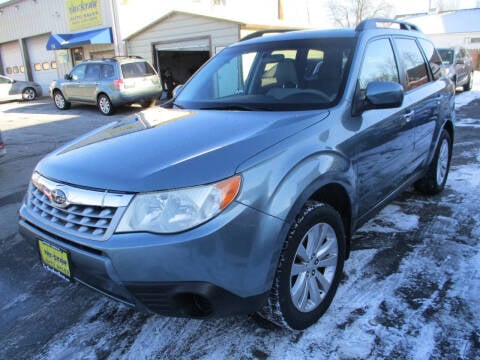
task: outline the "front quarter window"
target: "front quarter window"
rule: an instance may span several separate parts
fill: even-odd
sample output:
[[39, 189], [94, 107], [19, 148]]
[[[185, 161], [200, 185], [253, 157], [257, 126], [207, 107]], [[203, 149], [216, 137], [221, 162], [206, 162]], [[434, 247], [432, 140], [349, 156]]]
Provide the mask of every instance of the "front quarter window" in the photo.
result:
[[304, 110], [329, 107], [338, 101], [342, 93], [354, 43], [354, 38], [338, 39], [331, 38], [325, 39], [286, 41], [233, 46], [224, 50], [212, 59], [197, 73], [191, 79], [175, 100], [175, 105], [183, 108], [221, 110], [225, 109], [240, 110]]
[[72, 80], [83, 80], [85, 76], [86, 69], [86, 65], [84, 64], [80, 64], [82, 65], [79, 65], [72, 70], [70, 74]]
[[370, 82], [377, 81], [383, 81], [400, 82], [399, 79], [398, 70], [393, 51], [390, 41], [385, 38], [372, 41], [367, 45], [359, 77], [359, 83], [360, 91], [363, 97], [367, 86]]

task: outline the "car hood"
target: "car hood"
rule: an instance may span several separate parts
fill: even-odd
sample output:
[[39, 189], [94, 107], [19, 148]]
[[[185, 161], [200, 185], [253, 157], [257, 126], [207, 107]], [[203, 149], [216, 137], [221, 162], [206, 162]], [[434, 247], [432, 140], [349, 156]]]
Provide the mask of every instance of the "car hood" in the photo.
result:
[[190, 111], [156, 108], [142, 112], [131, 118], [110, 124], [83, 136], [67, 144], [45, 157], [37, 166], [36, 170], [42, 175], [54, 180], [85, 187], [127, 192], [142, 192], [178, 188], [210, 183], [232, 176], [240, 164], [265, 149], [323, 119], [328, 115], [328, 111], [282, 112], [217, 111], [211, 110]]

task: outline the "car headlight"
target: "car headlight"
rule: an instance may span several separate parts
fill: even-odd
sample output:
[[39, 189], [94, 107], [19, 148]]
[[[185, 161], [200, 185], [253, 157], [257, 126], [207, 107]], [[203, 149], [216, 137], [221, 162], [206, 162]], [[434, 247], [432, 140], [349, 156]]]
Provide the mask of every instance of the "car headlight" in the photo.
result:
[[241, 177], [237, 175], [228, 179], [212, 184], [181, 189], [140, 194], [136, 195], [128, 207], [117, 228], [116, 232], [133, 232], [144, 231], [158, 233], [175, 233], [187, 230], [206, 222], [214, 217], [227, 207], [236, 197], [240, 189]]

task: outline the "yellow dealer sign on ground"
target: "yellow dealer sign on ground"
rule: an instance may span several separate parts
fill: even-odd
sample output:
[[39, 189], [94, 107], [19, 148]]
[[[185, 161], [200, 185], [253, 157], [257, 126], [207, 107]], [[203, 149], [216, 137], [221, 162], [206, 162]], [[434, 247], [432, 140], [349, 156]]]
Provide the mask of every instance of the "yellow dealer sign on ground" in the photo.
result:
[[69, 27], [70, 31], [73, 31], [92, 27], [102, 25], [102, 20], [100, 4], [101, 0], [66, 0], [66, 8]]

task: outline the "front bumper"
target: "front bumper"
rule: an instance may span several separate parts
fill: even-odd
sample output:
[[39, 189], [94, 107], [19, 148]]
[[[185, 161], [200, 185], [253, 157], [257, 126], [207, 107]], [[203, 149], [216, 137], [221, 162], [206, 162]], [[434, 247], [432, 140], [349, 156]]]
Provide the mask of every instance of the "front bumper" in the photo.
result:
[[23, 205], [20, 211], [20, 233], [36, 247], [40, 238], [67, 251], [70, 255], [73, 278], [77, 281], [135, 308], [170, 316], [204, 317], [221, 316], [234, 313], [244, 313], [256, 311], [264, 304], [271, 288], [283, 242], [280, 236], [285, 222], [235, 202], [224, 212], [204, 225], [183, 233], [171, 235], [162, 235], [146, 233], [115, 234], [106, 241], [98, 241], [75, 239], [39, 223]]

